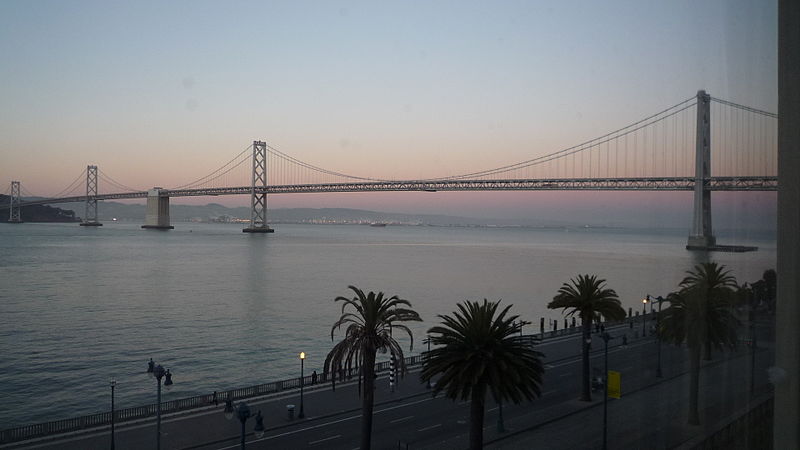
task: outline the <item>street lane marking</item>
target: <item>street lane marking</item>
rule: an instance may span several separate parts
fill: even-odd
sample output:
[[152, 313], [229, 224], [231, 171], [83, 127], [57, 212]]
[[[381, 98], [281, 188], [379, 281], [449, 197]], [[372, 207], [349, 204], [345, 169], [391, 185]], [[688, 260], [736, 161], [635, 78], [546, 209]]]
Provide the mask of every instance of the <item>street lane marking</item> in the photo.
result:
[[574, 374], [567, 372], [558, 376], [561, 377], [573, 376]]
[[626, 366], [621, 369], [622, 371], [631, 370], [632, 370], [636, 367], [632, 366]]
[[[609, 349], [608, 353], [611, 354], [627, 350], [649, 344], [652, 344], [652, 342], [640, 342], [642, 343], [629, 344], [627, 349], [619, 347], [615, 347], [614, 349]], [[559, 364], [554, 365], [553, 368], [556, 368], [571, 365], [581, 361], [581, 356], [571, 359]], [[590, 359], [602, 358], [603, 357], [602, 353], [597, 355], [590, 355]]]
[[417, 430], [417, 432], [421, 432], [430, 430], [436, 428], [440, 427], [442, 426], [441, 422], [440, 424], [438, 424], [430, 426], [423, 428]]
[[412, 416], [408, 416], [390, 421], [390, 423], [396, 423], [411, 419], [414, 417], [413, 414]]
[[[253, 440], [248, 442], [252, 443], [264, 441], [311, 430], [346, 421], [360, 418], [361, 414], [327, 422], [312, 426], [290, 431]], [[388, 411], [433, 400], [435, 398], [427, 398], [419, 400], [374, 411], [377, 413]], [[233, 449], [239, 447], [238, 443], [237, 445], [222, 447], [219, 450]]]
[[540, 395], [543, 396], [557, 392], [557, 390], [551, 390], [549, 391], [544, 392]]
[[307, 444], [312, 445], [313, 445], [327, 441], [339, 438], [342, 436], [340, 435], [337, 435], [315, 441], [311, 441]]
[[495, 408], [491, 408], [486, 411], [490, 412], [498, 409], [500, 407], [493, 407]]

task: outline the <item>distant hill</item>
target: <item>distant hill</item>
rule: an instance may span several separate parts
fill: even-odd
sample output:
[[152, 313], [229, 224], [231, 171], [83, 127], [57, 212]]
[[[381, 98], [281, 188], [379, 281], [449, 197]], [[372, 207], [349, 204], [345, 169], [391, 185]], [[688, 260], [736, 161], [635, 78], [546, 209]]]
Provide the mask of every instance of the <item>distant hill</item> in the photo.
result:
[[[76, 216], [74, 211], [46, 205], [33, 205], [31, 206], [23, 206], [20, 210], [20, 215], [23, 222], [76, 222], [81, 220]], [[0, 216], [0, 220], [8, 220], [10, 196], [0, 194], [0, 205], [5, 206], [0, 211], [3, 216]]]

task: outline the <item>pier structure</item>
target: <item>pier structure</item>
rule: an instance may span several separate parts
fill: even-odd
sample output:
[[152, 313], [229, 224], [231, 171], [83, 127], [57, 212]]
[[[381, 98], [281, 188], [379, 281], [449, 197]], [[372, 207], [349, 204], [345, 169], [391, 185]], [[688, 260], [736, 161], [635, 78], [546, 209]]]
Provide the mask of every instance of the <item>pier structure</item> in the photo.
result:
[[141, 228], [147, 229], [168, 230], [175, 228], [170, 224], [169, 199], [167, 191], [159, 187], [155, 187], [147, 192], [147, 199], [145, 223]]

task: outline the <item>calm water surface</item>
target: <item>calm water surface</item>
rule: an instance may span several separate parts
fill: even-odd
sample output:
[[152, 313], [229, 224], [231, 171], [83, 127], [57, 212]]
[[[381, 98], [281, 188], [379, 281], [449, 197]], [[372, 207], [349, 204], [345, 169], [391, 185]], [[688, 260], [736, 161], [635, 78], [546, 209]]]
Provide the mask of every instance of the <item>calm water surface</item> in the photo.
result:
[[[452, 313], [457, 301], [489, 298], [514, 304], [513, 311], [538, 325], [539, 317], [561, 319], [560, 312], [546, 310], [546, 304], [565, 280], [579, 273], [595, 273], [608, 280], [608, 286], [617, 291], [625, 307], [640, 311], [644, 294], [663, 295], [674, 289], [686, 270], [699, 261], [697, 255], [685, 250], [686, 233], [615, 229], [552, 229], [329, 226], [279, 225], [273, 235], [244, 234], [237, 225], [176, 224], [176, 230], [166, 232], [140, 230], [138, 224], [107, 223], [101, 228], [79, 227], [74, 224], [0, 224], [0, 420], [0, 428], [110, 410], [110, 377], [118, 379], [116, 404], [120, 408], [155, 402], [155, 381], [143, 375], [150, 357], [173, 371], [175, 384], [165, 400], [272, 381], [299, 375], [298, 352], [307, 352], [306, 370], [320, 369], [331, 344], [330, 327], [341, 311], [333, 298], [349, 294], [348, 284], [408, 298], [426, 322], [412, 325], [419, 342], [438, 314]], [[723, 243], [759, 245], [759, 252], [712, 254], [713, 259], [730, 267], [741, 282], [758, 280], [765, 269], [775, 267], [775, 241], [751, 236], [719, 236]]]

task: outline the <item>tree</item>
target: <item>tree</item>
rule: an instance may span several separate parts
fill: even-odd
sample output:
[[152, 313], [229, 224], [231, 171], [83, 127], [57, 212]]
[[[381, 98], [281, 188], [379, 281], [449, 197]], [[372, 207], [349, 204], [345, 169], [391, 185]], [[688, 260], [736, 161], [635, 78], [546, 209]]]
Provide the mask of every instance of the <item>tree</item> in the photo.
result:
[[765, 283], [766, 299], [768, 306], [769, 312], [774, 312], [775, 308], [775, 303], [777, 295], [777, 275], [775, 269], [769, 269], [763, 272], [762, 278]]
[[[343, 367], [349, 372], [353, 367], [360, 368], [363, 379], [361, 449], [368, 450], [371, 446], [372, 421], [374, 401], [375, 360], [377, 352], [385, 353], [389, 352], [398, 361], [401, 374], [405, 373], [406, 368], [402, 349], [400, 345], [392, 336], [391, 329], [396, 329], [405, 332], [411, 340], [410, 349], [413, 349], [413, 336], [409, 327], [397, 322], [421, 321], [420, 315], [411, 309], [411, 303], [397, 296], [387, 297], [381, 292], [375, 293], [371, 291], [365, 295], [363, 291], [352, 285], [348, 287], [356, 294], [353, 298], [337, 297], [335, 301], [342, 301], [342, 315], [331, 328], [331, 339], [333, 340], [335, 331], [345, 325], [345, 336], [327, 355], [324, 365], [324, 372], [333, 374], [334, 379]], [[344, 312], [350, 306], [355, 312]]]
[[605, 279], [599, 279], [594, 275], [579, 275], [568, 283], [564, 283], [552, 301], [546, 306], [550, 309], [557, 309], [570, 310], [567, 316], [577, 316], [581, 318], [582, 336], [582, 377], [581, 382], [582, 388], [581, 401], [591, 401], [589, 347], [591, 340], [591, 327], [593, 319], [599, 321], [601, 317], [613, 321], [624, 320], [626, 314], [614, 290], [605, 288]]
[[470, 449], [481, 449], [483, 444], [483, 428], [486, 391], [489, 390], [496, 401], [512, 400], [516, 405], [524, 399], [531, 400], [541, 395], [541, 387], [544, 370], [542, 360], [542, 354], [515, 338], [520, 326], [516, 315], [505, 317], [512, 305], [507, 306], [497, 315], [497, 310], [500, 302], [490, 302], [484, 298], [483, 303], [466, 301], [458, 304], [453, 316], [441, 315], [442, 325], [430, 328], [431, 342], [438, 347], [430, 351], [428, 358], [424, 361], [421, 375], [422, 381], [429, 381], [435, 376], [439, 375], [433, 395], [443, 391], [446, 397], [453, 399], [470, 400]]
[[737, 339], [736, 332], [739, 322], [732, 312], [731, 303], [735, 297], [736, 281], [724, 267], [712, 262], [695, 266], [679, 284], [681, 290], [668, 295], [669, 307], [665, 310], [661, 319], [659, 332], [662, 339], [680, 346], [685, 342], [689, 348], [690, 366], [690, 396], [688, 416], [688, 424], [699, 425], [698, 400], [701, 350], [703, 346], [713, 346], [721, 350], [724, 346], [734, 347]]

